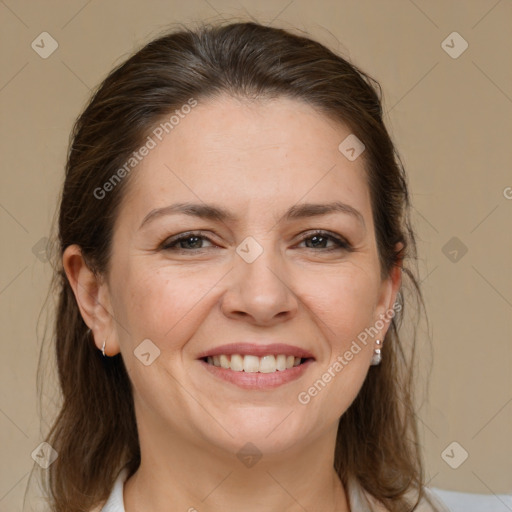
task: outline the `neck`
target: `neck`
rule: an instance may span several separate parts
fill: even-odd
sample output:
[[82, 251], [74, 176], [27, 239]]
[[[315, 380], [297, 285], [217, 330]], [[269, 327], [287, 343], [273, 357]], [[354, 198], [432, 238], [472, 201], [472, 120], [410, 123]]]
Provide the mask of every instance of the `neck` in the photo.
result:
[[228, 510], [243, 510], [247, 512], [303, 512], [307, 510], [321, 510], [325, 512], [350, 512], [345, 491], [333, 467], [334, 444], [331, 433], [305, 446], [295, 447], [280, 452], [266, 453], [257, 461], [239, 457], [220, 448], [176, 438], [141, 435], [141, 463], [137, 471], [126, 483], [124, 488], [125, 512], [141, 512], [147, 510], [154, 512], [168, 512], [170, 503], [173, 510], [192, 512], [224, 512]]

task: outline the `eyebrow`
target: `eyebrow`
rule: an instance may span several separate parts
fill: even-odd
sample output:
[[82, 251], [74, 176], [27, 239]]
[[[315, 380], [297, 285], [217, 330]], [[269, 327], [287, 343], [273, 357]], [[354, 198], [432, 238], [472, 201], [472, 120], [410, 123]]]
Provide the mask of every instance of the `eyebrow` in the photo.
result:
[[[240, 219], [228, 210], [220, 206], [201, 203], [177, 203], [165, 207], [154, 209], [147, 214], [139, 227], [139, 230], [152, 221], [163, 216], [175, 214], [183, 214], [209, 220], [235, 223]], [[366, 227], [363, 215], [357, 209], [350, 205], [339, 201], [335, 201], [327, 204], [303, 203], [294, 205], [287, 210], [281, 217], [280, 221], [287, 220], [287, 221], [313, 217], [335, 213], [341, 213], [350, 215], [357, 219], [364, 227]]]

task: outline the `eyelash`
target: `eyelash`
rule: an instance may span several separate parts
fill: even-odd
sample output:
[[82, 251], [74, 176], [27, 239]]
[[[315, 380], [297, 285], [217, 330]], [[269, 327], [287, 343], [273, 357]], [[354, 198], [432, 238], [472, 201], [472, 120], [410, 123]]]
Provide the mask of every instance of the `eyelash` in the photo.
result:
[[[330, 240], [336, 245], [336, 247], [326, 248], [320, 248], [324, 252], [329, 252], [338, 250], [353, 251], [353, 249], [349, 242], [342, 238], [333, 235], [328, 232], [321, 230], [314, 230], [313, 232], [309, 232], [300, 239], [299, 244], [313, 237], [318, 236]], [[168, 239], [164, 241], [160, 248], [166, 250], [180, 252], [200, 252], [209, 248], [189, 249], [177, 248], [175, 247], [180, 241], [187, 240], [192, 237], [197, 237], [208, 240], [213, 243], [209, 238], [199, 231], [190, 231], [182, 234], [175, 238]], [[306, 248], [312, 250], [317, 250], [314, 248]]]

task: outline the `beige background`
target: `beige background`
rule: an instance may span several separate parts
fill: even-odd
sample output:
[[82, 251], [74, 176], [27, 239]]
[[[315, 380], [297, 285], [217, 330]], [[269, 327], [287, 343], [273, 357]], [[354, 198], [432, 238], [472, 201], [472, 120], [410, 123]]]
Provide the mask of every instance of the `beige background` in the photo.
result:
[[[511, 339], [512, 315], [511, 228], [512, 200], [511, 145], [512, 121], [512, 4], [509, 0], [431, 1], [280, 0], [276, 1], [233, 0], [149, 1], [48, 1], [0, 0], [1, 76], [0, 80], [1, 142], [0, 234], [2, 239], [0, 289], [1, 344], [0, 349], [0, 511], [21, 511], [21, 501], [32, 464], [31, 453], [41, 441], [36, 399], [35, 374], [44, 317], [36, 324], [47, 290], [51, 270], [42, 253], [34, 254], [34, 247], [48, 234], [62, 178], [71, 124], [88, 98], [89, 92], [117, 63], [172, 23], [225, 17], [252, 18], [281, 27], [298, 27], [346, 56], [381, 82], [384, 92], [386, 120], [408, 170], [415, 208], [414, 216], [420, 242], [420, 273], [431, 321], [432, 354], [423, 328], [420, 341], [420, 369], [423, 376], [431, 360], [430, 390], [418, 414], [431, 486], [470, 492], [489, 493], [512, 492], [512, 349]], [[444, 461], [440, 453], [455, 440], [469, 453], [468, 459], [455, 470]], [[58, 49], [45, 60], [30, 47], [33, 40], [45, 30], [58, 42]], [[458, 58], [452, 58], [440, 44], [456, 30], [470, 45]], [[466, 254], [454, 263], [453, 247], [443, 248], [453, 236], [468, 249]], [[451, 459], [460, 457], [461, 449], [456, 446]], [[453, 51], [461, 49], [460, 41], [454, 40]]]

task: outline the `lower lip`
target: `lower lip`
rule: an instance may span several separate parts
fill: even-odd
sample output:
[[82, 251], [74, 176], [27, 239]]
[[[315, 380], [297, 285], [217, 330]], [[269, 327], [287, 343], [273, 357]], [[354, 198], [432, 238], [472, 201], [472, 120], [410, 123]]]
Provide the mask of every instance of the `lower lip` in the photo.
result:
[[241, 371], [235, 371], [212, 365], [202, 360], [198, 360], [208, 372], [219, 378], [236, 385], [244, 389], [272, 389], [297, 379], [302, 376], [307, 369], [315, 361], [312, 359], [307, 359], [305, 362], [297, 366], [281, 371], [278, 370], [272, 373], [249, 372]]

